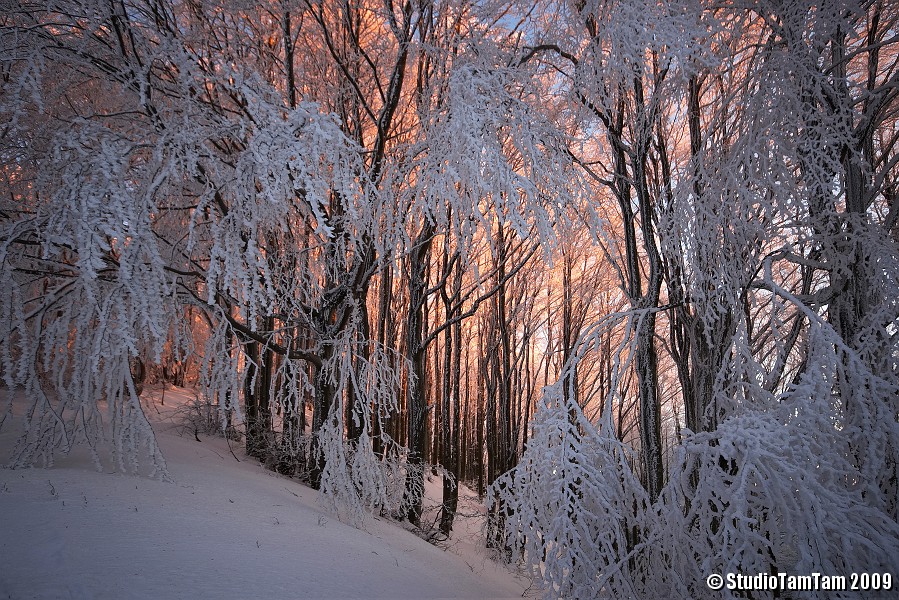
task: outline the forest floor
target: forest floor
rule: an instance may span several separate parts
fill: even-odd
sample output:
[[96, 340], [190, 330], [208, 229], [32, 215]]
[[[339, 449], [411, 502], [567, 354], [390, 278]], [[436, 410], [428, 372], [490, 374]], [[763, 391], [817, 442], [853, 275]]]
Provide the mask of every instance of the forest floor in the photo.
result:
[[[98, 473], [87, 452], [80, 448], [56, 460], [52, 469], [0, 469], [0, 599], [161, 599], [422, 598], [519, 598], [530, 593], [529, 582], [491, 561], [481, 542], [483, 510], [474, 494], [463, 488], [462, 513], [454, 536], [438, 549], [392, 521], [371, 516], [360, 530], [344, 523], [318, 504], [315, 490], [267, 470], [241, 452], [240, 444], [200, 434], [200, 443], [178, 417], [178, 409], [193, 398], [186, 390], [167, 388], [162, 406], [159, 389], [144, 392], [150, 415], [173, 482], [113, 472], [111, 463]], [[0, 434], [0, 460], [7, 461], [17, 429], [8, 422]], [[440, 492], [440, 480], [428, 482], [429, 496]]]

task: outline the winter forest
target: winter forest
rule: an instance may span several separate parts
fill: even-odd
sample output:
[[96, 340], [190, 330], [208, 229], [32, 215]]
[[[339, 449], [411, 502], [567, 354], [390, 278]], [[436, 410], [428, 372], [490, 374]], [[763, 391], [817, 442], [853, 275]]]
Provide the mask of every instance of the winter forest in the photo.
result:
[[[308, 483], [343, 520], [359, 524], [374, 513], [421, 526], [424, 479], [443, 476], [439, 532], [452, 532], [462, 482], [482, 496], [490, 514], [485, 539], [500, 558], [528, 567], [548, 598], [731, 598], [705, 585], [708, 573], [899, 572], [899, 4], [893, 1], [585, 0], [3, 0], [0, 23], [0, 375], [27, 400], [9, 467], [45, 466], [81, 445], [125, 473], [148, 465], [165, 480], [168, 467], [140, 401], [143, 385], [163, 381], [198, 390], [222, 434], [273, 471]], [[0, 409], [0, 428], [15, 428], [11, 398]], [[860, 598], [857, 592], [809, 592], [807, 597]]]

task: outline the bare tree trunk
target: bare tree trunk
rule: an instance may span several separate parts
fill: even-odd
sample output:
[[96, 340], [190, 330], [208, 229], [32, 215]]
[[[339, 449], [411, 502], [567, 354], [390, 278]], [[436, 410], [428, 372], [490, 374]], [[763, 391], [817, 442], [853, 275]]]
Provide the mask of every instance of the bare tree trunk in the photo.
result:
[[261, 460], [266, 460], [270, 451], [270, 444], [272, 433], [271, 410], [271, 386], [273, 353], [267, 347], [260, 348], [259, 342], [249, 342], [247, 346], [247, 355], [250, 362], [248, 366], [245, 384], [246, 434], [246, 450], [248, 455]]
[[[461, 352], [461, 320], [457, 320], [453, 326], [447, 328], [445, 334], [442, 418], [443, 453], [441, 460], [443, 466], [454, 481], [445, 476], [443, 482], [440, 530], [445, 536], [450, 534], [457, 509], [460, 480], [460, 449], [459, 438], [460, 420]], [[455, 276], [453, 280], [453, 296], [448, 295], [444, 286], [442, 293], [447, 322], [461, 313], [461, 307], [457, 305], [453, 308], [454, 302], [461, 296], [462, 271], [457, 262], [455, 266]], [[448, 264], [445, 253], [444, 268]]]
[[406, 502], [409, 508], [407, 515], [408, 520], [415, 525], [419, 525], [422, 511], [423, 468], [427, 447], [426, 430], [427, 408], [426, 402], [427, 380], [426, 347], [423, 346], [425, 323], [425, 307], [427, 282], [426, 278], [431, 246], [433, 239], [433, 224], [427, 223], [418, 236], [409, 260], [409, 309], [407, 317], [406, 338], [406, 352], [412, 366], [413, 380], [407, 386], [407, 402], [408, 420], [407, 425], [410, 468], [407, 475], [406, 486]]

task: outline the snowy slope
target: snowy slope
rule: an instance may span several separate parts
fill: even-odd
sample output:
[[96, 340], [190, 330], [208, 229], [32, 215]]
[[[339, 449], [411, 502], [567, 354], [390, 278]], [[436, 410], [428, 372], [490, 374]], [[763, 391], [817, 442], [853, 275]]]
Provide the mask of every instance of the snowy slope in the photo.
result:
[[[344, 524], [317, 505], [315, 491], [268, 471], [236, 451], [241, 463], [233, 458], [224, 439], [202, 437], [199, 443], [191, 435], [161, 422], [155, 425], [174, 483], [144, 477], [97, 472], [83, 452], [58, 460], [54, 469], [0, 470], [0, 600], [27, 598], [215, 598], [463, 598], [520, 597], [526, 584], [471, 550], [463, 557], [430, 545], [391, 522], [371, 517], [362, 531]], [[0, 450], [8, 457], [12, 432], [6, 427], [0, 437]], [[173, 398], [169, 390], [166, 404], [171, 406]]]

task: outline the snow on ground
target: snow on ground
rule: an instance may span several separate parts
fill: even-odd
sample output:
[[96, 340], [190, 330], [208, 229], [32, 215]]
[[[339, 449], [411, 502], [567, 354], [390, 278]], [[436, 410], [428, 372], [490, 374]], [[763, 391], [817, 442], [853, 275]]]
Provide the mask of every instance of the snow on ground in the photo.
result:
[[[159, 409], [154, 426], [174, 482], [109, 472], [97, 472], [85, 452], [77, 450], [50, 469], [0, 470], [0, 599], [136, 598], [160, 599], [415, 598], [520, 598], [528, 584], [492, 562], [474, 540], [480, 528], [469, 522], [460, 527], [459, 541], [450, 540], [450, 552], [432, 546], [391, 521], [370, 517], [363, 531], [342, 523], [318, 505], [316, 491], [268, 471], [248, 458], [232, 443], [238, 462], [224, 439], [201, 436], [202, 442], [171, 421], [174, 409], [191, 397], [183, 391], [166, 390], [165, 406], [158, 406], [158, 394], [145, 393]], [[14, 429], [7, 424], [0, 436], [0, 457], [5, 462], [12, 444]], [[464, 504], [479, 512], [470, 494]]]

